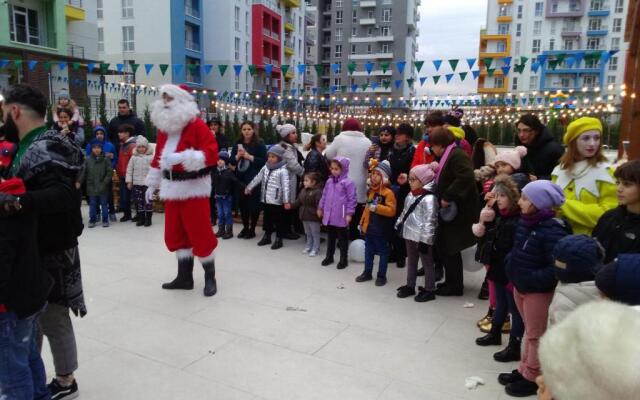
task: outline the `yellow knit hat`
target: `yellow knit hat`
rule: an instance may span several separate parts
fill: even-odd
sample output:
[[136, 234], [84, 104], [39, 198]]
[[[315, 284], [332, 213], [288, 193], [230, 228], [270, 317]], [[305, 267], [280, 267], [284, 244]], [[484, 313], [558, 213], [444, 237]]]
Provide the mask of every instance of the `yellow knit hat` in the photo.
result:
[[465, 139], [465, 132], [462, 128], [451, 126], [449, 126], [447, 127], [450, 132], [452, 132], [456, 140], [460, 140]]
[[590, 131], [596, 130], [602, 133], [603, 129], [602, 123], [599, 119], [590, 117], [582, 117], [575, 120], [568, 125], [567, 130], [563, 138], [564, 145], [567, 145], [577, 138], [580, 135], [585, 132]]

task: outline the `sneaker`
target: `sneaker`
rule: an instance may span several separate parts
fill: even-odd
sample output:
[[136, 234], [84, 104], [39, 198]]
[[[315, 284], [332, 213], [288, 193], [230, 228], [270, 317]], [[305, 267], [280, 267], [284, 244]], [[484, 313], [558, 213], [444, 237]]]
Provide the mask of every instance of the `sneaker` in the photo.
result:
[[369, 281], [373, 279], [371, 274], [366, 274], [368, 273], [364, 272], [363, 273], [355, 278], [355, 281], [360, 283], [363, 282]]
[[507, 385], [521, 380], [525, 380], [525, 379], [517, 369], [516, 369], [509, 373], [502, 373], [498, 375], [498, 382], [502, 385], [506, 386]]
[[310, 251], [308, 255], [310, 256], [308, 257], [314, 257], [318, 256], [318, 252], [316, 251]]
[[96, 226], [96, 222], [89, 222], [88, 227], [89, 228], [94, 228]]
[[48, 386], [49, 391], [51, 395], [51, 400], [72, 399], [78, 398], [79, 393], [76, 379], [70, 386], [61, 386], [57, 379], [53, 378], [51, 382]]
[[117, 218], [115, 214], [109, 214], [109, 218], [110, 222], [117, 222]]
[[397, 289], [397, 297], [400, 298], [405, 298], [416, 295], [415, 288], [413, 287], [408, 286], [404, 285], [406, 286], [402, 286]]
[[309, 248], [305, 248], [302, 252], [303, 254], [307, 254], [311, 252], [311, 249]]
[[382, 286], [386, 285], [387, 281], [387, 278], [382, 276], [378, 276], [376, 279], [375, 284], [377, 286]]
[[419, 293], [414, 297], [414, 301], [419, 302], [426, 302], [430, 301], [435, 300], [436, 297], [433, 291], [428, 291], [421, 287], [419, 289]]
[[109, 222], [107, 221], [106, 221], [102, 223], [102, 227], [106, 228], [110, 226]]

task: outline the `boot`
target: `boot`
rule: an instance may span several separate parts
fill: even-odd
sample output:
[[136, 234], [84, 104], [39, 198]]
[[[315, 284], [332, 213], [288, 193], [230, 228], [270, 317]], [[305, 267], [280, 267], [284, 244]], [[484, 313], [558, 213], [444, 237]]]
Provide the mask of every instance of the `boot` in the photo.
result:
[[272, 246], [271, 247], [272, 250], [276, 250], [282, 248], [283, 246], [282, 238], [278, 237], [277, 236]]
[[327, 266], [333, 263], [334, 261], [334, 260], [333, 256], [329, 256], [327, 255], [323, 261], [321, 263], [322, 266]]
[[493, 332], [496, 330], [492, 328], [492, 331], [487, 334], [484, 336], [476, 339], [476, 345], [484, 347], [494, 345], [501, 345], [502, 343], [502, 338], [501, 333], [497, 333]]
[[[243, 228], [237, 236], [237, 238], [246, 238], [247, 235], [249, 230], [247, 226], [244, 226]], [[216, 234], [216, 236], [218, 236], [218, 232], [220, 232], [220, 229]]]
[[478, 295], [478, 299], [483, 300], [488, 300], [489, 298], [489, 294], [488, 283], [486, 279], [485, 278], [482, 285]]
[[255, 225], [251, 225], [251, 226], [248, 230], [245, 236], [243, 237], [246, 239], [251, 239], [256, 237], [255, 229]]
[[337, 269], [343, 269], [347, 267], [348, 265], [348, 261], [346, 256], [342, 256], [341, 254], [340, 260], [337, 265]]
[[204, 275], [205, 287], [204, 285], [203, 293], [205, 297], [210, 297], [216, 294], [217, 290], [217, 285], [215, 277], [215, 260], [211, 260], [203, 263]]
[[149, 211], [145, 213], [145, 217], [144, 226], [146, 227], [150, 227], [152, 224], [152, 218], [153, 212], [151, 211]]
[[224, 233], [222, 237], [224, 239], [230, 239], [234, 237], [233, 232], [233, 225], [227, 225]]
[[493, 317], [494, 311], [492, 308], [489, 308], [487, 314], [481, 319], [477, 321], [477, 326], [479, 327], [488, 323], [491, 323]]
[[269, 233], [265, 233], [263, 237], [257, 244], [259, 246], [265, 246], [271, 244], [271, 234]]
[[132, 221], [133, 222], [135, 221], [137, 227], [142, 226], [145, 224], [146, 214], [145, 212], [138, 212]]
[[219, 223], [217, 232], [215, 232], [215, 236], [218, 237], [223, 237], [225, 234], [225, 225]]
[[173, 281], [168, 283], [164, 283], [162, 286], [163, 289], [171, 290], [175, 289], [192, 290], [194, 285], [193, 278], [193, 271], [194, 261], [193, 257], [189, 257], [185, 258], [178, 258], [178, 272], [177, 276]]
[[131, 217], [131, 222], [133, 222], [137, 223], [141, 218], [141, 214], [140, 212], [136, 212], [135, 216], [132, 219]]
[[494, 354], [493, 357], [495, 361], [504, 362], [521, 361], [521, 338], [510, 338], [509, 342], [506, 348], [501, 351]]
[[131, 220], [131, 214], [129, 211], [128, 214], [125, 210], [123, 217], [121, 217], [119, 221], [122, 222], [132, 221]]

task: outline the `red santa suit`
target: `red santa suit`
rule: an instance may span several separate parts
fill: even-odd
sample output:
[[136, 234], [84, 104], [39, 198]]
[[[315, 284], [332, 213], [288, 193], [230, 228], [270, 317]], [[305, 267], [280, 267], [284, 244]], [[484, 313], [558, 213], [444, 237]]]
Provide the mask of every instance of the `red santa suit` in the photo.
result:
[[[164, 85], [160, 90], [164, 98], [154, 104], [151, 115], [153, 123], [159, 128], [155, 153], [147, 179], [147, 198], [158, 190], [160, 199], [164, 201], [165, 209], [165, 243], [170, 252], [176, 252], [179, 260], [179, 274], [177, 287], [173, 287], [169, 284], [162, 285], [166, 289], [187, 289], [194, 286], [191, 273], [181, 266], [180, 259], [184, 263], [189, 261], [193, 270], [193, 256], [198, 256], [206, 272], [208, 265], [213, 270], [214, 251], [217, 245], [217, 239], [213, 232], [210, 222], [211, 168], [215, 167], [218, 159], [218, 148], [215, 138], [205, 123], [199, 117], [199, 110], [191, 94], [182, 88], [174, 85]], [[191, 286], [185, 283], [191, 280]]]

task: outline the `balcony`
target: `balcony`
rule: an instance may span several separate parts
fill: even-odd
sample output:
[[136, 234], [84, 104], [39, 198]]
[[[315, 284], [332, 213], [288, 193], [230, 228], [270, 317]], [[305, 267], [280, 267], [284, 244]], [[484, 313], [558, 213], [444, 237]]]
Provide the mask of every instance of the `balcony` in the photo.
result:
[[498, 0], [498, 2], [500, 5], [513, 4], [513, 0]]
[[192, 51], [199, 52], [201, 51], [200, 44], [197, 42], [192, 40], [186, 39], [185, 40], [185, 47], [186, 49]]
[[392, 59], [393, 57], [393, 53], [372, 53], [370, 54], [350, 54], [348, 59], [357, 60], [381, 59]]
[[323, 11], [322, 10], [323, 15], [331, 15], [331, 9], [330, 5], [331, 4], [327, 5]]
[[286, 17], [286, 18], [284, 26], [285, 30], [291, 32], [295, 30], [295, 24], [293, 18], [290, 17]]
[[561, 37], [579, 37], [583, 34], [582, 33], [579, 29], [579, 27], [572, 26], [562, 27]]
[[497, 17], [496, 21], [499, 23], [508, 23], [512, 22], [513, 19], [511, 15], [501, 15]]
[[69, 21], [85, 21], [86, 17], [86, 13], [83, 7], [82, 0], [66, 0], [66, 3], [64, 7], [65, 13], [65, 18]]
[[[509, 55], [511, 50], [510, 46], [511, 40], [511, 35], [498, 35], [482, 33], [487, 31], [485, 30], [481, 31], [480, 44], [480, 58], [504, 57]], [[501, 42], [504, 44], [504, 48], [502, 51], [496, 47], [495, 51], [489, 51], [489, 42]]]
[[305, 40], [306, 44], [313, 46], [315, 44], [315, 40], [316, 38], [315, 33], [311, 32], [306, 32], [305, 35]]
[[601, 26], [599, 27], [593, 27], [593, 30], [591, 27], [587, 29], [586, 35], [589, 37], [590, 36], [595, 36], [597, 37], [602, 36], [606, 36], [608, 33], [608, 27], [606, 26]]
[[307, 26], [314, 26], [315, 24], [315, 13], [314, 15], [310, 15], [308, 12], [306, 15], [305, 13], [305, 22]]
[[507, 93], [507, 89], [506, 84], [505, 86], [497, 88], [492, 88], [478, 87], [478, 93], [483, 94], [498, 94]]
[[589, 17], [606, 17], [610, 15], [610, 10], [608, 5], [606, 4], [599, 4], [601, 5], [596, 5], [590, 9], [587, 13]]
[[388, 88], [384, 88], [383, 86], [380, 86], [373, 90], [374, 93], [392, 93], [392, 89], [390, 85]]
[[200, 19], [200, 14], [199, 10], [193, 7], [186, 4], [185, 5], [184, 9], [185, 11], [185, 15], [193, 18]]
[[72, 44], [68, 44], [67, 47], [67, 55], [71, 57], [80, 58], [84, 59], [85, 57], [85, 47]]
[[359, 21], [360, 25], [375, 25], [376, 23], [376, 19], [374, 18], [361, 18]]
[[363, 8], [375, 8], [376, 6], [376, 1], [374, 0], [361, 0], [360, 3], [360, 7]]
[[559, 6], [559, 0], [552, 1], [546, 1], [546, 18], [567, 18], [582, 17], [585, 10], [578, 3], [573, 7], [570, 3], [568, 8], [560, 10]]
[[267, 28], [263, 28], [263, 35], [266, 37], [279, 41], [280, 37], [280, 36], [278, 33], [274, 32]]
[[377, 36], [357, 37], [353, 37], [349, 38], [349, 42], [352, 43], [357, 43], [378, 42], [393, 42], [394, 40], [394, 36], [390, 35], [385, 35], [387, 36]]
[[294, 45], [291, 40], [287, 39], [284, 42], [284, 50], [285, 54], [290, 56], [294, 54]]
[[299, 7], [300, 5], [300, 0], [281, 0], [281, 1], [285, 7], [294, 8]]

